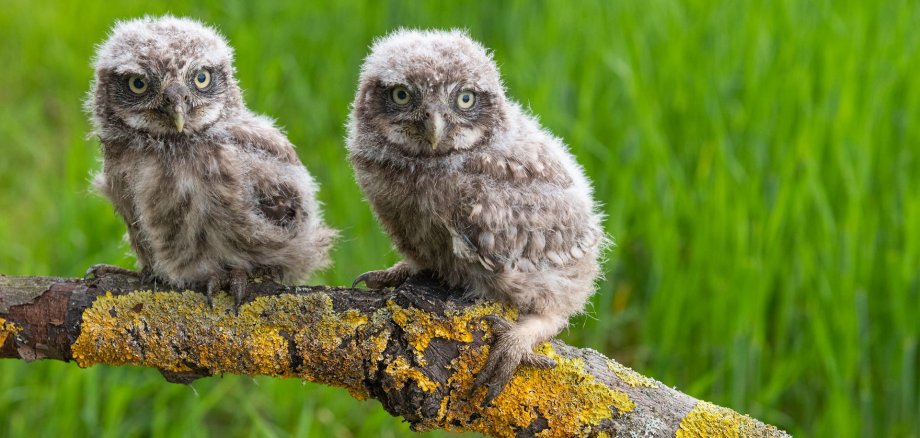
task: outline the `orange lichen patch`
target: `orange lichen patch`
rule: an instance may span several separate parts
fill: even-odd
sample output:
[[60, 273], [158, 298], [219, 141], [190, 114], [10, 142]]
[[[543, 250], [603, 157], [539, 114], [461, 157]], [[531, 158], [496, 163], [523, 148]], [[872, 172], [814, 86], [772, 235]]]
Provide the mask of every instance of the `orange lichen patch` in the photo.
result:
[[[106, 293], [84, 312], [80, 336], [72, 347], [73, 355], [81, 367], [103, 363], [112, 365], [127, 364], [155, 367], [172, 372], [192, 371], [190, 365], [213, 374], [222, 373], [294, 377], [346, 387], [355, 397], [366, 398], [367, 392], [363, 385], [366, 361], [375, 365], [381, 358], [388, 334], [382, 328], [369, 326], [367, 317], [354, 310], [334, 312], [330, 296], [320, 293], [304, 295], [288, 294], [259, 298], [241, 307], [238, 316], [233, 313], [231, 299], [225, 295], [215, 296], [213, 308], [209, 308], [202, 295], [195, 293], [157, 292], [141, 291], [119, 296]], [[296, 347], [296, 355], [292, 357], [292, 347]]]
[[484, 302], [463, 309], [459, 311], [449, 311], [442, 317], [417, 308], [403, 308], [391, 300], [387, 304], [387, 308], [391, 313], [393, 321], [405, 331], [407, 340], [417, 352], [417, 358], [423, 362], [422, 354], [433, 338], [440, 338], [468, 343], [473, 341], [473, 331], [484, 328], [482, 317], [488, 315], [497, 315], [514, 320], [518, 317], [515, 310], [493, 302]]
[[617, 377], [625, 383], [633, 387], [639, 387], [658, 388], [658, 382], [651, 378], [644, 376], [625, 366], [613, 360], [608, 360], [607, 364], [609, 369], [614, 372]]
[[762, 437], [787, 436], [774, 426], [766, 425], [750, 417], [720, 406], [704, 401], [699, 401], [693, 409], [682, 419], [676, 434], [676, 438], [707, 437], [748, 437], [757, 436]]
[[21, 331], [21, 328], [14, 324], [9, 322], [2, 318], [0, 318], [0, 346], [2, 346], [6, 341], [9, 335], [14, 335], [20, 331]]
[[395, 385], [391, 388], [387, 388], [387, 390], [401, 390], [410, 379], [415, 381], [417, 385], [422, 391], [431, 392], [438, 388], [439, 384], [433, 381], [426, 376], [417, 368], [411, 366], [406, 358], [400, 356], [386, 366], [385, 372], [393, 378]]
[[461, 349], [461, 355], [452, 365], [455, 371], [448, 383], [451, 388], [448, 402], [442, 401], [437, 425], [429, 425], [455, 430], [474, 430], [490, 436], [514, 437], [517, 429], [529, 427], [539, 416], [545, 419], [547, 428], [537, 435], [541, 436], [564, 437], [585, 435], [602, 421], [615, 415], [614, 408], [621, 413], [635, 410], [635, 404], [626, 393], [612, 389], [597, 380], [586, 370], [583, 360], [578, 358], [570, 359], [558, 356], [547, 342], [538, 348], [539, 352], [548, 355], [557, 362], [557, 366], [551, 369], [543, 370], [526, 367], [519, 368], [509, 384], [493, 402], [493, 407], [479, 408], [482, 390], [470, 400], [466, 397], [475, 375], [487, 356], [488, 346], [478, 349]]

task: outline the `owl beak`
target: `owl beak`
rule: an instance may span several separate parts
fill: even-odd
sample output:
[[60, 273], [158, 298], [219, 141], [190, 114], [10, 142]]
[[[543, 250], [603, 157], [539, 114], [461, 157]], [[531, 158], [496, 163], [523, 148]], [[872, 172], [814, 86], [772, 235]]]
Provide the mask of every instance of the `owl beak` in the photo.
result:
[[174, 121], [177, 132], [182, 132], [184, 127], [185, 121], [184, 108], [177, 106], [175, 109], [174, 117]]
[[436, 150], [444, 131], [445, 124], [443, 116], [439, 112], [434, 111], [426, 113], [425, 125], [427, 140], [431, 144], [432, 150]]
[[183, 131], [186, 119], [188, 94], [186, 87], [179, 83], [171, 83], [164, 91], [168, 105], [167, 112], [172, 118], [177, 131], [181, 133]]

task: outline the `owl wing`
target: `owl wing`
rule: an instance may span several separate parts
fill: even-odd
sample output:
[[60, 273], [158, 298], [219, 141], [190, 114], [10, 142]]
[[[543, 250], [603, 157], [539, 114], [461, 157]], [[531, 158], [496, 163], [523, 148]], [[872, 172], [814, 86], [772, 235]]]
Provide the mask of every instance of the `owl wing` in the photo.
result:
[[230, 141], [243, 147], [253, 152], [266, 154], [288, 163], [299, 163], [299, 159], [292, 144], [281, 130], [276, 127], [271, 119], [260, 115], [249, 113], [244, 118], [245, 122], [227, 128], [231, 137]]
[[291, 185], [284, 182], [280, 182], [256, 187], [256, 194], [258, 201], [258, 209], [262, 216], [275, 225], [281, 227], [286, 227], [292, 224], [303, 209], [299, 194]]
[[449, 228], [452, 238], [454, 255], [475, 263], [492, 272], [510, 270], [529, 272], [553, 266], [563, 266], [593, 250], [603, 238], [598, 217], [594, 212], [590, 193], [576, 185], [561, 163], [537, 155], [531, 160], [523, 157], [483, 157], [486, 163], [473, 161], [473, 176], [464, 187], [461, 203], [453, 215]]
[[255, 207], [258, 213], [273, 225], [281, 227], [289, 227], [304, 210], [300, 192], [292, 179], [297, 178], [295, 167], [302, 167], [293, 145], [281, 131], [266, 117], [250, 113], [245, 123], [241, 123], [229, 128], [232, 143], [241, 146], [250, 158], [252, 181], [256, 200]]

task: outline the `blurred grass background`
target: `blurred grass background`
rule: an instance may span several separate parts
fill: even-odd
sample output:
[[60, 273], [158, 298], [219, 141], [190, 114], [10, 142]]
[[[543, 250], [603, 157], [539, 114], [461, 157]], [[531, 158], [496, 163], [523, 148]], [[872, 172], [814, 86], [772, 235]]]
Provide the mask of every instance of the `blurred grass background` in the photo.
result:
[[[801, 436], [919, 436], [918, 328], [920, 317], [920, 31], [920, 4], [914, 1], [673, 1], [336, 2], [137, 2], [5, 0], [0, 15], [0, 271], [9, 275], [80, 275], [92, 262], [133, 263], [120, 239], [124, 228], [109, 205], [88, 192], [88, 174], [98, 166], [99, 151], [80, 106], [91, 77], [90, 57], [114, 20], [164, 12], [196, 17], [220, 27], [236, 49], [238, 73], [249, 107], [274, 117], [285, 126], [303, 161], [321, 183], [328, 222], [344, 231], [333, 268], [311, 282], [345, 285], [358, 273], [388, 265], [397, 259], [361, 197], [344, 156], [343, 128], [361, 60], [373, 38], [399, 26], [464, 27], [495, 52], [511, 95], [530, 107], [553, 132], [567, 140], [591, 176], [608, 215], [606, 229], [618, 240], [591, 309], [561, 337], [577, 345], [595, 348], [692, 395], [745, 412]], [[0, 361], [0, 436], [407, 436], [407, 425], [385, 413], [375, 401], [355, 402], [345, 391], [302, 382], [228, 376], [196, 382], [192, 388], [168, 384], [153, 370], [103, 367], [81, 370], [69, 363]]]

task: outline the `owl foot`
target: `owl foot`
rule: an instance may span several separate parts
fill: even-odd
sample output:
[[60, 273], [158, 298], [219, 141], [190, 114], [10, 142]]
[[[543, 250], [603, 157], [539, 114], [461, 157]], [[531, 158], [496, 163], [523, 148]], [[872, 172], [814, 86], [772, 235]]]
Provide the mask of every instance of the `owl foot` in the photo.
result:
[[135, 271], [117, 266], [108, 264], [96, 264], [87, 269], [83, 277], [84, 280], [99, 278], [100, 276], [109, 275], [122, 275], [135, 277], [139, 279], [143, 282], [152, 277], [152, 272], [146, 267], [140, 272]]
[[369, 271], [357, 277], [352, 284], [352, 289], [362, 282], [370, 289], [380, 289], [388, 287], [395, 287], [401, 285], [410, 276], [411, 272], [408, 266], [403, 262], [399, 262], [390, 268], [385, 270]]
[[520, 364], [542, 369], [548, 369], [556, 366], [556, 362], [546, 356], [534, 353], [526, 343], [522, 342], [514, 335], [512, 323], [501, 317], [493, 315], [483, 317], [492, 323], [492, 330], [494, 338], [486, 363], [480, 371], [470, 391], [470, 398], [481, 387], [486, 386], [488, 390], [481, 404], [482, 407], [490, 406], [492, 402], [509, 382]]
[[229, 291], [234, 298], [234, 310], [236, 315], [239, 315], [239, 308], [244, 300], [247, 296], [248, 275], [245, 271], [238, 269], [233, 269], [228, 273], [216, 274], [211, 276], [207, 282], [206, 295], [207, 304], [211, 308], [213, 308], [212, 296], [217, 292], [225, 285], [229, 285]]

